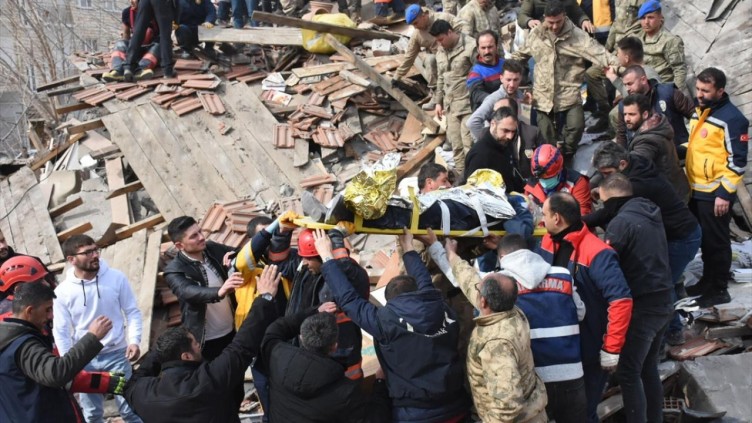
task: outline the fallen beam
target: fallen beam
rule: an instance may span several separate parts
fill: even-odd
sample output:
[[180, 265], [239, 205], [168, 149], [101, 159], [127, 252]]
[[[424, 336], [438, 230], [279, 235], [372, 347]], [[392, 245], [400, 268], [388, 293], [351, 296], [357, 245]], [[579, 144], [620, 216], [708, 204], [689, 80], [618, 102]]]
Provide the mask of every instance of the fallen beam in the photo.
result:
[[424, 146], [412, 157], [402, 164], [397, 167], [397, 178], [399, 180], [419, 167], [433, 154], [436, 148], [442, 146], [445, 138], [440, 136], [435, 138]]
[[253, 28], [247, 29], [217, 28], [209, 29], [199, 26], [199, 40], [203, 42], [226, 42], [265, 45], [296, 46], [302, 46], [303, 44], [301, 31], [296, 28]]
[[34, 161], [29, 167], [33, 170], [37, 170], [44, 166], [46, 163], [54, 158], [59, 154], [64, 151], [73, 144], [78, 141], [84, 138], [85, 134], [76, 134], [69, 137], [68, 140], [48, 152]]
[[363, 39], [367, 40], [376, 39], [385, 39], [395, 41], [400, 39], [400, 35], [392, 33], [354, 28], [350, 28], [318, 22], [309, 21], [292, 17], [257, 11], [253, 12], [252, 19], [256, 21], [270, 23], [290, 27], [306, 29], [325, 33], [342, 35], [357, 39]]
[[75, 198], [64, 203], [49, 210], [49, 214], [51, 218], [55, 218], [83, 204], [83, 199], [79, 196]]
[[106, 199], [110, 199], [114, 197], [136, 191], [142, 188], [143, 184], [139, 180], [134, 182], [130, 183], [116, 189], [110, 191], [106, 197]]
[[62, 243], [69, 238], [75, 235], [80, 235], [92, 229], [93, 225], [89, 222], [85, 222], [57, 234], [58, 241]]
[[69, 94], [83, 90], [84, 88], [85, 87], [79, 85], [77, 86], [65, 87], [54, 90], [49, 91], [46, 93], [47, 97], [53, 97], [62, 95]]
[[160, 223], [164, 222], [165, 220], [162, 214], [160, 213], [135, 223], [121, 228], [116, 231], [115, 235], [118, 240], [122, 240], [127, 238], [131, 236], [140, 230], [153, 227]]
[[94, 119], [76, 124], [67, 128], [67, 132], [71, 135], [80, 133], [84, 133], [87, 131], [95, 129], [105, 127], [100, 117], [95, 119]]
[[404, 93], [400, 90], [392, 86], [391, 81], [383, 76], [357, 56], [348, 48], [341, 43], [335, 38], [328, 34], [325, 38], [327, 42], [338, 52], [365, 74], [365, 76], [385, 91], [396, 100], [427, 127], [433, 132], [437, 132], [439, 125], [424, 111]]
[[80, 75], [75, 75], [51, 82], [37, 87], [36, 91], [41, 92], [45, 91], [65, 85], [80, 81]]
[[96, 107], [87, 103], [80, 102], [75, 103], [67, 104], [59, 106], [55, 110], [56, 115], [62, 115], [76, 111], [83, 110]]
[[705, 333], [705, 340], [713, 340], [723, 338], [741, 337], [744, 336], [752, 335], [752, 329], [751, 329], [745, 325], [739, 325], [735, 326], [726, 326], [720, 327], [708, 328]]

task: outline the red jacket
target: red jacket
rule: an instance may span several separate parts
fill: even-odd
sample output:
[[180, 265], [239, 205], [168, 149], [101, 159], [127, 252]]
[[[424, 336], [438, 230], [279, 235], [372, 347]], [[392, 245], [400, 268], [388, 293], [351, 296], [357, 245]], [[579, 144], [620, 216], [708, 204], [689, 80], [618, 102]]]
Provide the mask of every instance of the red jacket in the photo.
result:
[[581, 214], [583, 216], [591, 213], [592, 207], [592, 202], [590, 194], [589, 179], [585, 176], [573, 170], [564, 168], [559, 176], [561, 181], [555, 189], [547, 194], [537, 179], [533, 177], [528, 180], [524, 190], [527, 197], [532, 197], [536, 204], [542, 207], [544, 202], [549, 195], [554, 192], [564, 192], [571, 193], [580, 204]]

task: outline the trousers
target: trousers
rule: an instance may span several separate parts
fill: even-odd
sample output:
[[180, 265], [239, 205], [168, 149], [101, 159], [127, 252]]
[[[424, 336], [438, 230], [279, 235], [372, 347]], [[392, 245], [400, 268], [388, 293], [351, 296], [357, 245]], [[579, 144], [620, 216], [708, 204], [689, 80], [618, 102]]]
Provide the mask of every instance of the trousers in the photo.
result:
[[703, 277], [699, 283], [705, 284], [707, 288], [726, 289], [730, 276], [731, 256], [730, 233], [729, 225], [731, 218], [730, 211], [721, 217], [714, 216], [714, 201], [702, 200], [692, 198], [688, 206], [699, 222], [702, 232], [700, 248], [702, 252], [703, 268]]
[[[125, 374], [126, 379], [130, 378], [132, 374], [132, 368], [125, 356], [126, 349], [119, 349], [112, 351], [98, 354], [84, 369], [90, 371], [108, 371], [121, 372]], [[104, 423], [104, 394], [80, 394], [79, 400], [85, 420], [89, 423]], [[130, 407], [123, 396], [116, 395], [115, 397], [121, 418], [128, 423], [141, 423], [141, 420]]]
[[585, 125], [584, 120], [584, 112], [581, 104], [577, 104], [571, 108], [563, 111], [546, 113], [539, 110], [537, 112], [537, 124], [541, 133], [548, 143], [554, 144], [558, 141], [563, 141], [564, 144], [562, 153], [567, 156], [575, 154], [583, 134]]
[[171, 36], [172, 30], [172, 23], [175, 13], [173, 1], [163, 0], [140, 0], [131, 39], [128, 47], [126, 61], [124, 68], [129, 70], [137, 68], [137, 63], [141, 57], [139, 54], [149, 24], [153, 19], [157, 22], [159, 33], [160, 62], [165, 69], [172, 69], [173, 65], [172, 51], [173, 45]]

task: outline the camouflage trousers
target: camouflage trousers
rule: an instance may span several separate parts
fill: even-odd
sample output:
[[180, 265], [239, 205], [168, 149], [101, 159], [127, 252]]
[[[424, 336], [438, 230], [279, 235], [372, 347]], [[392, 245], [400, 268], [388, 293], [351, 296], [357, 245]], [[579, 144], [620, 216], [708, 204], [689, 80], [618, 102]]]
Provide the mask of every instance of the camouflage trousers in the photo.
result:
[[460, 174], [464, 174], [465, 158], [467, 153], [472, 146], [473, 142], [469, 128], [467, 127], [467, 123], [471, 115], [470, 113], [459, 115], [452, 112], [446, 112], [446, 136], [452, 147], [453, 157], [455, 164], [455, 170]]
[[605, 84], [606, 80], [605, 73], [602, 66], [593, 64], [586, 70], [585, 77], [588, 93], [593, 99], [597, 105], [599, 114], [604, 115], [609, 111], [610, 107], [608, 99], [608, 93]]
[[537, 109], [537, 125], [541, 133], [548, 143], [554, 144], [559, 142], [563, 142], [562, 153], [567, 156], [574, 155], [577, 149], [583, 134], [585, 125], [584, 120], [584, 113], [582, 105], [578, 104], [565, 111], [546, 113]]

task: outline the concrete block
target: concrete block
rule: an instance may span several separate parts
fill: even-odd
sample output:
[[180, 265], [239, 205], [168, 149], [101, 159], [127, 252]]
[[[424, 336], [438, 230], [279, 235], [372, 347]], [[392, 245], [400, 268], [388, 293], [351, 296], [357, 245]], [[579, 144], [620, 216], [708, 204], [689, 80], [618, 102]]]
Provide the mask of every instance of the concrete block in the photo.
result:
[[701, 357], [691, 361], [682, 362], [681, 377], [687, 396], [691, 403], [690, 408], [703, 411], [726, 411], [726, 416], [721, 420], [727, 422], [747, 422], [752, 414], [752, 403], [750, 394], [752, 390], [752, 353], [741, 353], [743, 354]]
[[384, 39], [377, 39], [372, 41], [372, 51], [374, 56], [386, 56], [391, 54], [391, 41]]

